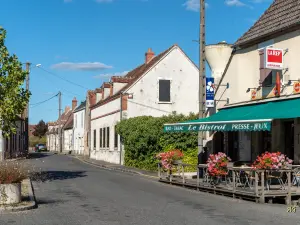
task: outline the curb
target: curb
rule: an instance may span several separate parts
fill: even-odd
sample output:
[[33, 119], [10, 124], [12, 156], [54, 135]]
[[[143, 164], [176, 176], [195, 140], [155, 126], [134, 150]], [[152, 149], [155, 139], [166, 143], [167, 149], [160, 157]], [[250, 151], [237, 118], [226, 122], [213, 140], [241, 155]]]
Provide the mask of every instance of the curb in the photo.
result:
[[80, 159], [79, 157], [73, 156], [69, 156], [77, 159], [78, 159], [78, 160], [87, 164], [101, 168], [108, 170], [115, 171], [120, 171], [125, 173], [129, 173], [134, 175], [138, 175], [142, 176], [147, 177], [158, 179], [158, 177], [156, 176], [147, 175], [140, 172], [134, 171], [133, 170], [117, 168], [113, 166], [108, 166], [96, 164], [84, 159]]
[[28, 210], [35, 209], [37, 206], [35, 198], [33, 186], [30, 177], [28, 180], [28, 196], [30, 200], [28, 205], [24, 206], [10, 206], [0, 207], [0, 212], [19, 212]]

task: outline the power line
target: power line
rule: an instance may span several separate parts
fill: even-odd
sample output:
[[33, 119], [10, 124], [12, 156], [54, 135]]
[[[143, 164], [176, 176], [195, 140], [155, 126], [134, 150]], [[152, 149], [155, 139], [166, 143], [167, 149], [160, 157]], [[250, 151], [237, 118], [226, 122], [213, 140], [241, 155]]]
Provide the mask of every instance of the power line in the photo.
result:
[[40, 102], [32, 104], [29, 105], [33, 106], [31, 108], [37, 107], [38, 106], [54, 98], [58, 96], [58, 94], [55, 95], [50, 98]]
[[[67, 90], [64, 88], [63, 89], [61, 85], [59, 89], [65, 92], [74, 95], [72, 96], [67, 94], [64, 94], [70, 97], [75, 97], [73, 96], [81, 97], [80, 95]], [[49, 77], [45, 76], [42, 77], [45, 78], [51, 83], [49, 84], [53, 83], [53, 80], [49, 79]]]
[[65, 81], [74, 85], [82, 88], [86, 90], [90, 90], [89, 89], [81, 85], [71, 81], [62, 77], [57, 75], [57, 74], [51, 72], [41, 67], [36, 67], [44, 71], [45, 72], [50, 74], [56, 77]]

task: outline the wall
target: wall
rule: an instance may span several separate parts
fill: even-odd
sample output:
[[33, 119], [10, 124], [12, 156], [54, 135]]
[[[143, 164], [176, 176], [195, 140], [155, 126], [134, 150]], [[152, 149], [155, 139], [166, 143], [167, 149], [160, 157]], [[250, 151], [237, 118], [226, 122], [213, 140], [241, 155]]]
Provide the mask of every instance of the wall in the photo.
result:
[[128, 84], [126, 83], [115, 83], [117, 82], [113, 83], [113, 94], [115, 94], [119, 91], [126, 85]]
[[[287, 83], [288, 79], [293, 80], [298, 80], [300, 77], [299, 73], [300, 65], [298, 61], [300, 49], [300, 31], [298, 30], [281, 36], [267, 42], [258, 44], [248, 48], [247, 49], [237, 50], [235, 55], [234, 55], [226, 73], [221, 84], [225, 86], [227, 82], [231, 88], [227, 89], [221, 85], [215, 95], [217, 110], [222, 108], [224, 106], [225, 102], [217, 100], [225, 100], [229, 97], [230, 104], [237, 105], [245, 104], [245, 102], [259, 102], [261, 99], [262, 95], [267, 95], [271, 93], [274, 87], [264, 87], [257, 91], [258, 93], [258, 100], [251, 101], [251, 91], [247, 93], [247, 88], [255, 88], [259, 86], [260, 73], [259, 68], [260, 64], [259, 51], [261, 48], [271, 45], [265, 43], [271, 43], [274, 48], [287, 49], [289, 50], [284, 56], [284, 68], [288, 68], [288, 71], [284, 71], [282, 79], [285, 84]], [[284, 150], [284, 132], [283, 121], [277, 120], [272, 123], [272, 151]], [[300, 145], [298, 142], [298, 135], [300, 132], [300, 126], [295, 118], [294, 155], [295, 158], [298, 162], [300, 158]], [[257, 134], [252, 134], [252, 151], [259, 152], [260, 137]], [[293, 86], [287, 86], [283, 88], [280, 98], [284, 99], [293, 94]], [[276, 98], [269, 98], [265, 101], [271, 101]], [[254, 153], [252, 152], [252, 157], [256, 157]]]
[[[114, 132], [115, 126], [120, 119], [120, 98], [112, 101], [106, 104], [95, 109], [91, 110], [91, 144], [90, 142], [91, 150], [90, 157], [94, 159], [103, 160], [109, 162], [118, 164], [120, 161], [120, 140], [118, 140], [118, 148], [114, 148]], [[100, 148], [100, 128], [105, 128], [110, 127], [109, 144], [110, 142], [109, 148]], [[94, 148], [94, 130], [96, 130], [96, 148]]]
[[[230, 84], [230, 88], [226, 89], [224, 86], [220, 86], [218, 91], [215, 95], [216, 101], [229, 99], [231, 104], [239, 103], [251, 100], [251, 91], [247, 93], [247, 88], [255, 88], [259, 86], [260, 73], [259, 70], [260, 62], [258, 50], [264, 45], [256, 45], [242, 50], [237, 50], [236, 54], [234, 55], [226, 73], [221, 84], [223, 85]], [[273, 48], [288, 49], [290, 50], [284, 55], [284, 68], [288, 67], [289, 69], [285, 74], [283, 78], [289, 77], [292, 80], [298, 80], [300, 77], [297, 72], [300, 70], [300, 65], [298, 61], [300, 49], [299, 40], [300, 42], [300, 31], [296, 31], [291, 33], [286, 34], [274, 39]], [[284, 89], [281, 95], [288, 95], [292, 94], [293, 87], [289, 86]], [[273, 87], [269, 88], [265, 88], [258, 91], [258, 95], [260, 98], [263, 92], [272, 92]], [[224, 106], [225, 102], [217, 102], [216, 105], [218, 109]]]
[[[179, 48], [176, 48], [168, 54], [165, 58], [143, 77], [131, 88], [126, 92], [133, 94], [133, 99], [128, 99], [128, 118], [144, 115], [149, 115], [157, 117], [171, 113], [175, 111], [179, 113], [187, 114], [198, 111], [198, 74], [199, 74], [198, 70], [186, 57]], [[171, 104], [160, 104], [158, 101], [158, 78], [171, 79]]]
[[74, 114], [74, 144], [73, 149], [76, 155], [77, 154], [83, 154], [84, 148], [84, 136], [85, 118], [85, 109], [82, 110], [75, 113]]
[[[179, 113], [187, 114], [198, 111], [198, 68], [184, 55], [180, 49], [176, 47], [157, 65], [143, 77], [137, 81], [135, 85], [126, 92], [129, 94], [133, 94], [133, 99], [127, 99], [127, 111], [124, 106], [122, 112], [123, 116], [128, 118], [146, 115], [149, 115], [157, 117], [169, 114], [176, 110]], [[110, 102], [91, 111], [91, 153], [90, 157], [94, 159], [107, 161], [113, 163], [120, 163], [120, 141], [118, 136], [118, 148], [114, 148], [114, 130], [115, 126], [120, 119], [120, 97]], [[158, 78], [171, 79], [171, 103], [160, 104], [158, 101]], [[100, 149], [99, 133], [100, 134], [99, 128], [110, 127], [110, 148]], [[94, 130], [96, 130], [96, 147], [93, 146], [94, 135]], [[122, 151], [121, 163], [123, 163], [124, 151]], [[114, 90], [116, 86], [114, 83]]]
[[63, 147], [63, 151], [68, 151], [72, 150], [73, 138], [73, 130], [71, 129], [66, 130], [62, 131], [64, 132], [63, 135], [63, 141], [64, 139], [63, 143], [64, 143]]

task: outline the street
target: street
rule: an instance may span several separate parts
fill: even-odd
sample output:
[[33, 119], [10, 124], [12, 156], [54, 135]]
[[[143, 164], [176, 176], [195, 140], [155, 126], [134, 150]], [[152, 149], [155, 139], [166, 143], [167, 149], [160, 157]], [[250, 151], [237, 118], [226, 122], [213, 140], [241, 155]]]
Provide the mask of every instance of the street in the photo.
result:
[[105, 170], [91, 166], [69, 156], [48, 154], [41, 154], [41, 157], [30, 159], [34, 165], [44, 171], [42, 180], [34, 181], [35, 194], [38, 204], [38, 208], [30, 211], [14, 213], [2, 213], [0, 219], [0, 224], [44, 225], [45, 224], [62, 225], [66, 224], [79, 225], [87, 224], [92, 225], [129, 225], [133, 224], [140, 225], [185, 225], [191, 225], [200, 224], [207, 225], [230, 224], [280, 224], [291, 225], [300, 224], [300, 211], [295, 213], [287, 213], [285, 205], [262, 205], [194, 191], [162, 184], [152, 179], [118, 172]]

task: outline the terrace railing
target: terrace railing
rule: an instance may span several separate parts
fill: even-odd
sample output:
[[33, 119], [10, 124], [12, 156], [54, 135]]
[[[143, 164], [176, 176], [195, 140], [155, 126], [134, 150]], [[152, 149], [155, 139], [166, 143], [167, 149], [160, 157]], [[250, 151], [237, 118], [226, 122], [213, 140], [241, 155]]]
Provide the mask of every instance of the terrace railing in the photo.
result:
[[[199, 189], [203, 189], [221, 192], [231, 193], [233, 197], [237, 196], [250, 196], [254, 198], [259, 202], [264, 203], [266, 198], [271, 200], [277, 197], [285, 199], [286, 204], [291, 204], [291, 196], [297, 194], [299, 189], [299, 197], [300, 195], [300, 171], [300, 166], [293, 166], [295, 168], [274, 170], [254, 170], [250, 167], [228, 167], [228, 171], [226, 176], [214, 177], [209, 175], [206, 164], [194, 165], [179, 163], [175, 163], [171, 171], [163, 168], [161, 164], [158, 164], [158, 173], [159, 179], [172, 183], [181, 184], [184, 186], [191, 186]], [[189, 173], [187, 177], [187, 171], [193, 171], [194, 174]]]

